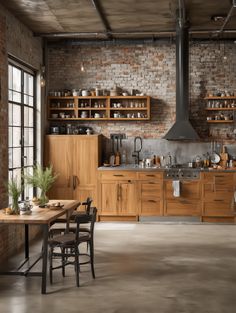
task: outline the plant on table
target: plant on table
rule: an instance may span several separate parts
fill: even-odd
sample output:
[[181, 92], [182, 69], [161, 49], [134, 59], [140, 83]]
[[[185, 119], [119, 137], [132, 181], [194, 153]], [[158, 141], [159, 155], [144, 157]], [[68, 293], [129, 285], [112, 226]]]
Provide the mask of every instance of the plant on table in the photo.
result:
[[20, 210], [18, 202], [19, 200], [19, 198], [22, 192], [23, 188], [22, 184], [16, 178], [12, 178], [12, 179], [8, 181], [7, 186], [8, 193], [12, 198], [11, 214], [19, 214]]
[[47, 193], [50, 188], [51, 188], [57, 177], [57, 175], [54, 175], [53, 172], [52, 166], [47, 167], [43, 168], [40, 164], [37, 164], [33, 169], [33, 175], [29, 174], [25, 176], [25, 178], [26, 182], [34, 187], [38, 187], [41, 191], [39, 199], [39, 205], [41, 206], [45, 206], [48, 201]]

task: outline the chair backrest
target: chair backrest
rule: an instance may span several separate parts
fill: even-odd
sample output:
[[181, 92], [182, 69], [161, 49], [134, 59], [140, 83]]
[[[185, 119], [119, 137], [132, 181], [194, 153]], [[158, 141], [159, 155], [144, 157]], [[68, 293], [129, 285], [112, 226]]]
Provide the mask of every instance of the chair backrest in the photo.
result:
[[91, 239], [92, 237], [93, 239], [94, 229], [94, 225], [96, 221], [97, 212], [97, 208], [95, 207], [90, 207], [90, 211], [88, 214], [87, 212], [83, 214], [79, 214], [75, 216], [75, 221], [77, 225], [76, 226], [76, 240], [78, 240], [79, 242], [80, 226], [82, 224], [89, 224], [88, 227]]
[[93, 199], [89, 197], [88, 197], [85, 202], [80, 203], [83, 205], [84, 205], [84, 209], [87, 214], [91, 213], [90, 212], [91, 205], [93, 201]]

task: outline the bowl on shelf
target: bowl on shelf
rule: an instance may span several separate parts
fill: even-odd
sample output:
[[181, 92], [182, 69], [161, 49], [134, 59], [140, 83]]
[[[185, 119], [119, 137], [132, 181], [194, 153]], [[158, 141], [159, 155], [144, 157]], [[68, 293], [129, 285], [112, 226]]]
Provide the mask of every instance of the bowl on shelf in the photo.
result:
[[51, 113], [51, 117], [54, 118], [58, 118], [58, 114], [57, 113], [53, 113], [52, 115]]

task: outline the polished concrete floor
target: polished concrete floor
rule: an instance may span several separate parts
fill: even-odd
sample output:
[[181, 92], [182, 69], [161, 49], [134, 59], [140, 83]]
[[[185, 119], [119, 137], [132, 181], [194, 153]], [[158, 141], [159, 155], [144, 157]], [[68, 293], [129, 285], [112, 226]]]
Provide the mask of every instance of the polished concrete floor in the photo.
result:
[[53, 285], [48, 284], [48, 295], [40, 295], [40, 277], [0, 277], [0, 313], [36, 313], [40, 312], [59, 313], [63, 312], [114, 313], [194, 313], [236, 313], [236, 225], [217, 225], [145, 223], [136, 224], [128, 223], [96, 223], [96, 279], [92, 280], [88, 266], [83, 267], [81, 274], [81, 288], [76, 288], [73, 268], [67, 270], [67, 276], [63, 278], [59, 270], [54, 276], [55, 281]]

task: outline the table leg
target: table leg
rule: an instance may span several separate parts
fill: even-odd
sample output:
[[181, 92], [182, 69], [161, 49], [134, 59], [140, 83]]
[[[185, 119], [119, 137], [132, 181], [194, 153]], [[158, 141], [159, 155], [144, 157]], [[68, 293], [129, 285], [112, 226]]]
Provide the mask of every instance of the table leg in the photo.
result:
[[29, 225], [27, 224], [25, 224], [25, 259], [28, 259], [29, 257]]
[[44, 226], [43, 224], [43, 243], [42, 260], [42, 281], [41, 292], [42, 294], [46, 294], [47, 278], [47, 274], [48, 250], [48, 241], [49, 227], [46, 223]]

